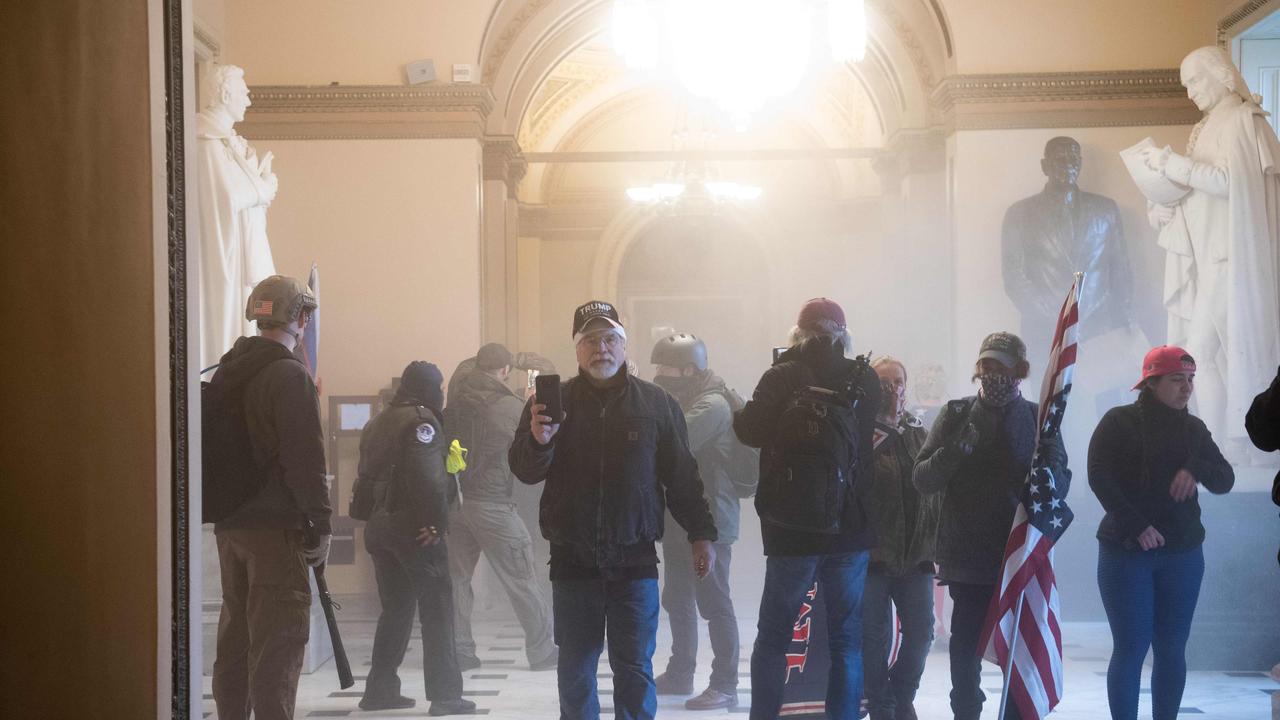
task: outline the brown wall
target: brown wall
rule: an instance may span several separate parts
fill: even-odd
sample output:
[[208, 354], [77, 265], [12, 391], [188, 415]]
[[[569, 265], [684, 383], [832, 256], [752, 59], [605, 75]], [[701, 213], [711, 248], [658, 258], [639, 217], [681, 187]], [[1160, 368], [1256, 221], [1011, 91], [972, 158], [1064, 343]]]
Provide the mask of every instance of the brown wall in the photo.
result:
[[0, 507], [4, 507], [0, 608], [0, 717], [63, 718], [153, 718], [156, 686], [156, 448], [152, 215], [146, 0], [44, 1], [6, 4], [0, 14], [0, 98], [0, 329], [5, 345], [0, 361], [3, 394], [0, 430]]

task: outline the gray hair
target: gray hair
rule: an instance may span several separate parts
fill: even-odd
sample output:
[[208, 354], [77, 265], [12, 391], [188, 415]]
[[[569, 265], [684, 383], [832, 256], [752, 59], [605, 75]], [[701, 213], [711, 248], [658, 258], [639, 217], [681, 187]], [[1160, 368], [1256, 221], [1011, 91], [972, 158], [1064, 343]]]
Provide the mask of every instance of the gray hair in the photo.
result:
[[795, 347], [808, 340], [819, 337], [826, 337], [838, 340], [847, 355], [853, 351], [853, 343], [851, 335], [845, 327], [839, 325], [833, 321], [825, 319], [817, 320], [817, 328], [802, 328], [798, 326], [793, 326], [788, 335], [787, 343], [789, 347]]

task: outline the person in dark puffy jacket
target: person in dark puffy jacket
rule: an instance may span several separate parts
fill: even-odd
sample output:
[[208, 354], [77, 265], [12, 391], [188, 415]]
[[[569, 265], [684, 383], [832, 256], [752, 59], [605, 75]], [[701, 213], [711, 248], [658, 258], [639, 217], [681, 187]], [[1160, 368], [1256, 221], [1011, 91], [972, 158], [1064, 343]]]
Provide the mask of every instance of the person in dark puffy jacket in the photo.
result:
[[1217, 494], [1227, 493], [1234, 485], [1234, 474], [1203, 422], [1186, 409], [1194, 388], [1195, 361], [1182, 347], [1162, 346], [1149, 351], [1143, 362], [1142, 379], [1133, 389], [1142, 391], [1135, 403], [1109, 410], [1096, 427], [1089, 448], [1089, 484], [1106, 512], [1099, 527], [1098, 583], [1114, 642], [1107, 677], [1108, 699], [1113, 720], [1133, 720], [1137, 718], [1141, 671], [1149, 648], [1153, 651], [1151, 694], [1153, 720], [1176, 720], [1186, 677], [1185, 649], [1205, 567], [1202, 545], [1205, 535], [1197, 496], [1200, 485]]
[[474, 597], [471, 580], [480, 556], [483, 552], [509, 599], [526, 637], [526, 656], [532, 671], [555, 669], [558, 656], [553, 637], [549, 604], [534, 576], [533, 540], [517, 511], [514, 478], [509, 467], [507, 456], [525, 402], [505, 384], [514, 358], [502, 344], [490, 343], [479, 349], [473, 369], [452, 382], [446, 410], [447, 437], [458, 439], [467, 450], [466, 467], [459, 475], [463, 502], [455, 508], [449, 544], [449, 558], [454, 589], [457, 648], [460, 667], [465, 671], [481, 666], [470, 627]]
[[828, 298], [816, 298], [805, 303], [791, 332], [790, 346], [760, 379], [750, 401], [734, 418], [734, 430], [744, 445], [761, 448], [761, 488], [772, 477], [786, 477], [785, 453], [775, 445], [783, 413], [798, 390], [814, 386], [837, 392], [850, 404], [857, 419], [856, 468], [839, 468], [855, 479], [844, 504], [837, 532], [831, 534], [794, 529], [765, 520], [767, 499], [757, 493], [756, 508], [761, 511], [766, 573], [751, 664], [751, 720], [776, 719], [783, 701], [788, 649], [794, 635], [794, 624], [816, 580], [826, 602], [831, 663], [825, 709], [831, 719], [850, 720], [858, 716], [862, 687], [862, 594], [872, 539], [863, 496], [871, 477], [871, 452], [874, 421], [880, 401], [880, 383], [869, 367], [845, 356], [852, 346], [842, 307]]
[[688, 534], [696, 575], [705, 577], [715, 561], [713, 544], [718, 537], [695, 460], [689, 449], [684, 417], [678, 402], [658, 386], [635, 377], [626, 368], [627, 334], [612, 304], [594, 300], [576, 309], [572, 331], [580, 373], [560, 386], [564, 416], [556, 419], [542, 413], [548, 408], [534, 399], [524, 410], [508, 457], [515, 476], [528, 485], [545, 482], [540, 511], [541, 532], [551, 543], [554, 630], [560, 650], [557, 678], [562, 719], [570, 720], [598, 718], [597, 663], [607, 636], [614, 689], [613, 699], [618, 717], [653, 718], [657, 703], [652, 667], [659, 613], [656, 541], [663, 537], [666, 508]]
[[[974, 378], [982, 385], [977, 395], [950, 401], [935, 422], [914, 469], [913, 482], [924, 495], [943, 494], [936, 549], [939, 581], [946, 586], [953, 601], [949, 650], [952, 687], [950, 701], [955, 720], [978, 720], [986, 697], [980, 686], [982, 660], [977, 648], [988, 607], [1000, 581], [1004, 551], [1037, 445], [1038, 405], [1022, 397], [1020, 385], [1030, 372], [1023, 341], [1009, 332], [997, 332], [987, 336], [980, 347]], [[1061, 436], [1055, 435], [1041, 443], [1039, 450], [1057, 482], [1069, 484], [1070, 476]], [[1017, 707], [1010, 703], [1006, 709], [1006, 720], [1020, 719]]]
[[449, 527], [449, 505], [457, 499], [456, 485], [445, 469], [446, 443], [439, 418], [443, 401], [441, 372], [434, 364], [415, 360], [405, 368], [392, 403], [367, 423], [361, 434], [358, 483], [372, 483], [375, 504], [365, 529], [365, 543], [374, 563], [381, 608], [374, 639], [370, 669], [359, 708], [366, 710], [413, 708], [415, 700], [401, 695], [398, 672], [411, 636], [416, 612], [422, 625], [424, 678], [430, 716], [473, 713], [475, 704], [462, 698], [463, 680], [456, 659], [451, 588], [446, 540]]

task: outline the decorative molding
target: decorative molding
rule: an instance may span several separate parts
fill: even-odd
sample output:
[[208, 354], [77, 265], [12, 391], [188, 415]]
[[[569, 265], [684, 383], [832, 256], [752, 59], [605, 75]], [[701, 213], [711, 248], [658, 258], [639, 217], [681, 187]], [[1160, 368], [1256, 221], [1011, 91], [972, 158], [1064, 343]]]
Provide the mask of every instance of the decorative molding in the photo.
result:
[[167, 254], [167, 288], [169, 311], [168, 344], [169, 403], [170, 483], [168, 502], [170, 506], [171, 598], [170, 673], [171, 693], [170, 716], [176, 720], [189, 720], [192, 714], [191, 653], [191, 604], [201, 599], [192, 597], [193, 558], [190, 539], [193, 522], [198, 528], [200, 520], [191, 515], [191, 464], [188, 337], [188, 240], [186, 220], [185, 71], [183, 19], [184, 0], [163, 0], [161, 11], [164, 64], [166, 178]]
[[1187, 97], [1176, 69], [1114, 71], [965, 75], [945, 77], [932, 93], [931, 101], [944, 127], [954, 130], [1171, 125], [1194, 124], [1202, 115]]
[[493, 47], [486, 56], [483, 62], [481, 70], [481, 82], [492, 83], [495, 74], [505, 59], [515, 41], [539, 10], [549, 4], [551, 0], [529, 0], [520, 9], [512, 20], [503, 27]]
[[1227, 48], [1230, 38], [1239, 33], [1233, 32], [1234, 28], [1268, 6], [1273, 4], [1274, 0], [1250, 0], [1229, 13], [1218, 22], [1217, 29], [1217, 43], [1220, 47]]
[[508, 197], [515, 198], [519, 183], [527, 171], [527, 164], [521, 155], [519, 145], [513, 136], [498, 136], [485, 139], [482, 149], [482, 165], [483, 179], [487, 181], [501, 181], [507, 186]]
[[496, 104], [489, 88], [476, 84], [441, 84], [421, 86], [255, 86], [250, 89], [253, 102], [237, 131], [250, 140], [468, 138], [483, 138], [486, 119]]
[[210, 60], [220, 60], [223, 55], [223, 46], [213, 31], [198, 19], [192, 19], [191, 28], [192, 39], [196, 42], [195, 50], [197, 63], [205, 63]]
[[936, 84], [935, 76], [928, 60], [925, 49], [909, 23], [901, 15], [890, 0], [872, 0], [871, 5], [875, 12], [884, 18], [908, 54], [918, 78], [926, 92], [930, 91]]
[[194, 58], [199, 62], [216, 61], [221, 58], [221, 43], [215, 34], [205, 25], [197, 19], [193, 19]]

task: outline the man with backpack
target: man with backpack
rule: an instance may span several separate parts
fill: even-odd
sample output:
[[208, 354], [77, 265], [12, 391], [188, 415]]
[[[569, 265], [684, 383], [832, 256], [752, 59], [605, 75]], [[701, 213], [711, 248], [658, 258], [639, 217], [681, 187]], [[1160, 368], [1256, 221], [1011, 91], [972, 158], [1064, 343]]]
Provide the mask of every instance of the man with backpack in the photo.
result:
[[204, 441], [205, 521], [214, 521], [223, 596], [213, 676], [213, 693], [219, 719], [246, 720], [251, 712], [259, 720], [282, 720], [293, 717], [298, 679], [309, 634], [311, 598], [307, 567], [323, 565], [330, 546], [330, 508], [317, 391], [307, 368], [292, 355], [318, 303], [310, 290], [297, 279], [276, 275], [259, 282], [248, 299], [245, 318], [258, 324], [259, 336], [239, 338], [223, 358], [205, 392]]
[[[719, 536], [714, 544], [715, 561], [706, 578], [696, 580], [692, 546], [680, 533], [668, 533], [662, 540], [665, 571], [661, 601], [668, 614], [672, 632], [672, 648], [666, 671], [655, 678], [658, 694], [692, 695], [698, 643], [698, 613], [706, 620], [714, 654], [710, 684], [704, 692], [684, 703], [689, 710], [710, 710], [737, 707], [739, 637], [737, 622], [730, 594], [729, 575], [732, 543], [738, 538], [740, 519], [740, 498], [753, 495], [758, 477], [758, 465], [736, 474], [732, 465], [736, 454], [747, 453], [758, 463], [758, 454], [738, 443], [732, 431], [732, 413], [745, 405], [741, 397], [708, 367], [707, 347], [697, 336], [680, 333], [661, 339], [653, 348], [650, 361], [657, 367], [654, 382], [674, 397], [682, 408], [687, 426], [690, 451], [694, 454]], [[675, 522], [668, 512], [667, 524], [674, 527]]]
[[858, 718], [862, 681], [861, 642], [861, 599], [872, 541], [862, 494], [871, 472], [871, 451], [875, 417], [880, 404], [880, 383], [864, 358], [846, 358], [852, 344], [842, 308], [831, 299], [817, 298], [804, 303], [786, 349], [760, 380], [749, 403], [735, 416], [733, 428], [744, 445], [761, 448], [760, 476], [755, 505], [761, 518], [766, 570], [756, 641], [751, 658], [751, 720], [773, 720], [782, 706], [787, 663], [786, 653], [794, 635], [793, 625], [815, 581], [826, 605], [831, 665], [826, 697], [826, 716], [838, 720]]
[[449, 507], [457, 498], [456, 484], [446, 471], [447, 442], [439, 420], [443, 403], [442, 374], [433, 363], [414, 361], [405, 368], [391, 404], [367, 423], [361, 434], [358, 478], [353, 493], [351, 517], [367, 520], [364, 538], [375, 568], [381, 611], [375, 632], [370, 668], [359, 707], [365, 711], [413, 708], [416, 700], [401, 695], [398, 669], [403, 660], [417, 615], [422, 626], [424, 683], [431, 716], [474, 713], [476, 704], [462, 697], [463, 681], [455, 656], [451, 581], [448, 566]]
[[501, 344], [491, 343], [479, 348], [473, 369], [453, 381], [445, 416], [446, 434], [468, 450], [465, 469], [459, 475], [463, 502], [456, 508], [449, 550], [450, 568], [453, 581], [458, 664], [464, 671], [481, 666], [470, 627], [474, 597], [471, 582], [481, 552], [485, 555], [508, 596], [525, 633], [526, 655], [531, 671], [554, 670], [559, 655], [554, 642], [549, 605], [534, 577], [533, 542], [527, 527], [517, 512], [514, 483], [507, 456], [525, 402], [505, 384], [514, 364], [512, 354]]

